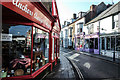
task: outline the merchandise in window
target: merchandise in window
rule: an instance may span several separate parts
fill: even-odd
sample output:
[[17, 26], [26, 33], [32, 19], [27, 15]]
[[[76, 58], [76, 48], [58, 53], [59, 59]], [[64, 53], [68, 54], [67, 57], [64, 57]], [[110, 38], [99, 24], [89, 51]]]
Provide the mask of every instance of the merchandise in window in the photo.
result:
[[107, 50], [110, 50], [110, 38], [108, 37], [106, 38], [107, 40], [106, 46]]
[[33, 27], [33, 62], [34, 62], [32, 70], [33, 72], [37, 70], [41, 67], [45, 65], [47, 63], [48, 63], [49, 48], [49, 34], [48, 33], [41, 30], [37, 28]]
[[1, 76], [4, 77], [11, 77], [15, 76], [28, 75], [30, 74], [31, 60], [31, 36], [32, 30], [31, 26], [27, 26], [21, 25], [15, 26], [3, 25], [2, 30], [2, 74], [5, 74]]

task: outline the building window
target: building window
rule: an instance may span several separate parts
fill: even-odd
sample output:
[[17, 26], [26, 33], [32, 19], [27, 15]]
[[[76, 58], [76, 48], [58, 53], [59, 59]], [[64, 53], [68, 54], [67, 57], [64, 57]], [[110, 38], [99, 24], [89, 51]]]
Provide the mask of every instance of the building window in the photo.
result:
[[94, 47], [94, 38], [91, 38], [90, 41], [90, 49], [93, 49]]
[[77, 40], [76, 46], [79, 48], [80, 46], [80, 37], [78, 37]]
[[77, 32], [78, 34], [82, 32], [83, 24], [84, 23], [78, 23], [77, 26]]
[[84, 42], [83, 38], [80, 38], [80, 48], [83, 48]]
[[94, 24], [92, 24], [89, 29], [90, 30], [90, 34], [94, 33]]
[[98, 49], [98, 38], [95, 38], [95, 49]]
[[48, 33], [41, 30], [37, 28], [33, 27], [33, 63], [34, 61], [33, 66], [33, 72], [37, 70], [41, 67], [45, 65], [47, 63], [48, 63], [49, 48], [49, 34]]
[[115, 50], [115, 37], [113, 35], [111, 38], [111, 50]]
[[120, 36], [117, 36], [116, 39], [116, 50], [119, 51], [120, 51]]
[[89, 39], [85, 39], [85, 48], [88, 49], [89, 47]]
[[80, 28], [80, 32], [82, 32], [82, 28]]
[[119, 24], [118, 22], [119, 22], [118, 18], [118, 14], [111, 17], [113, 17], [113, 25], [112, 29], [117, 28]]
[[106, 49], [105, 48], [105, 40], [103, 36], [102, 38], [102, 50]]
[[2, 54], [3, 52], [2, 57], [2, 71], [4, 75], [1, 76], [4, 77], [8, 77], [17, 76], [24, 75], [28, 75], [30, 74], [31, 60], [31, 39], [32, 27], [30, 26], [19, 25], [15, 26], [3, 25], [2, 30]]
[[110, 38], [108, 37], [105, 39], [107, 40], [106, 47], [107, 50], [110, 50]]

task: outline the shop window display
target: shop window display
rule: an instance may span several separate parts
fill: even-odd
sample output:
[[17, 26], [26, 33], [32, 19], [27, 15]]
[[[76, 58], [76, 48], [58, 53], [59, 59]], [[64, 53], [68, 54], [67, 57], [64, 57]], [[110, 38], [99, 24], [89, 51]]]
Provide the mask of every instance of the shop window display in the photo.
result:
[[1, 76], [4, 77], [9, 77], [16, 76], [25, 75], [29, 75], [30, 73], [31, 57], [31, 34], [32, 30], [31, 26], [27, 26], [21, 25], [15, 26], [3, 25], [2, 30], [2, 35], [1, 39], [2, 43], [2, 74], [5, 74]]
[[32, 72], [33, 70], [33, 72], [37, 70], [41, 67], [43, 66], [47, 63], [48, 63], [49, 48], [49, 34], [48, 33], [41, 30], [37, 28], [33, 27], [33, 63], [34, 61], [33, 66]]

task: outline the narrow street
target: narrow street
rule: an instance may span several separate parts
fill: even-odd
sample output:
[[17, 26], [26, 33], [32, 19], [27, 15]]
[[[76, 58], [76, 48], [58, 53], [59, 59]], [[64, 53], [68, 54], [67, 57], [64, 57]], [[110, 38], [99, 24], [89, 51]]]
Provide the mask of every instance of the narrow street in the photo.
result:
[[102, 79], [107, 79], [114, 80], [120, 78], [120, 65], [104, 60], [89, 56], [90, 55], [86, 55], [83, 53], [79, 53], [74, 50], [67, 49], [61, 48], [61, 55], [62, 55], [68, 58], [74, 62], [80, 70], [83, 75], [84, 79], [86, 80], [90, 80], [97, 79], [95, 80]]

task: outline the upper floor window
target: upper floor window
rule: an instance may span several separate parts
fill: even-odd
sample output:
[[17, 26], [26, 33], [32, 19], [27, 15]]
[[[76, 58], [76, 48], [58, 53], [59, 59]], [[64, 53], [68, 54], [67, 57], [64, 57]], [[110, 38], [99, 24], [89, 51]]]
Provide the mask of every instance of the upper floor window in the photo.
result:
[[81, 33], [82, 32], [83, 24], [84, 23], [78, 23], [77, 26], [77, 33]]
[[118, 26], [119, 19], [118, 21], [118, 15], [119, 14], [113, 16], [113, 24], [112, 29], [119, 27]]

